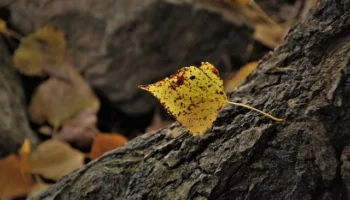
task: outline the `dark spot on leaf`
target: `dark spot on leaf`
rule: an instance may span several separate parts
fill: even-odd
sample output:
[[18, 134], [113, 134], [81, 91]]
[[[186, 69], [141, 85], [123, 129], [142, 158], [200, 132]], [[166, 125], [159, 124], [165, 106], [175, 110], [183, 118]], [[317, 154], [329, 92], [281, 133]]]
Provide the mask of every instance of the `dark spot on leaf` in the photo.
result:
[[191, 76], [190, 79], [190, 80], [194, 80], [196, 77], [195, 76]]

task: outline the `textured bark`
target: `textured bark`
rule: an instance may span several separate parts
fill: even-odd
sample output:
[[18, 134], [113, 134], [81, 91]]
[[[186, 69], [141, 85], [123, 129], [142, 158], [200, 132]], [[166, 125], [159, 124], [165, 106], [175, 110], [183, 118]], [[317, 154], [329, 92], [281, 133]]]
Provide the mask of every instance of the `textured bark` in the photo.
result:
[[[317, 199], [349, 199], [350, 185], [350, 99], [349, 71], [350, 67], [350, 2], [346, 0], [319, 0], [316, 6], [306, 18], [291, 30], [284, 43], [273, 52], [265, 57], [258, 68], [238, 91], [230, 95], [231, 100], [245, 103], [266, 111], [276, 116], [286, 118], [284, 123], [276, 123], [252, 111], [228, 105], [222, 110], [213, 126], [202, 136], [192, 136], [176, 124], [162, 130], [146, 134], [131, 141], [125, 146], [107, 154], [83, 168], [65, 177], [50, 189], [34, 199], [198, 199], [296, 199], [300, 200]], [[287, 71], [279, 70], [275, 67], [290, 67], [296, 69]]]
[[29, 125], [26, 113], [26, 109], [24, 100], [24, 96], [20, 80], [14, 69], [12, 67], [10, 54], [4, 38], [0, 36], [0, 159], [6, 156], [11, 153], [16, 153], [22, 144], [24, 139], [27, 138], [34, 144], [37, 142], [37, 138], [30, 128]]

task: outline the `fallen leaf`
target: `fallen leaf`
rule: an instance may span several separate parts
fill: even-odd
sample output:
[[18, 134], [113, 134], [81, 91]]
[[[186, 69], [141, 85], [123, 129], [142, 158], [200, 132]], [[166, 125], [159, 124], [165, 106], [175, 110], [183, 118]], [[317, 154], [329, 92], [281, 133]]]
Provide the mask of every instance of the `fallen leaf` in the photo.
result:
[[91, 159], [95, 159], [99, 157], [104, 154], [104, 153], [117, 148], [124, 145], [126, 142], [127, 144], [128, 139], [122, 135], [118, 134], [107, 134], [99, 133], [95, 138], [91, 149], [90, 156]]
[[35, 196], [39, 195], [41, 193], [46, 190], [54, 184], [49, 184], [44, 182], [40, 177], [41, 176], [35, 175], [36, 184], [32, 186], [30, 190], [27, 195], [27, 199], [28, 199]]
[[31, 198], [32, 197], [36, 196], [43, 192], [53, 185], [53, 184], [42, 183], [40, 182], [38, 183], [37, 183], [33, 186], [31, 188], [27, 195], [27, 199]]
[[231, 104], [253, 110], [262, 114], [276, 121], [282, 121], [284, 120], [275, 117], [253, 107], [240, 103], [232, 102], [228, 101], [223, 86], [223, 82], [219, 76], [217, 69], [211, 64], [203, 61], [200, 67], [193, 66], [181, 68], [178, 73], [153, 84], [147, 85], [140, 85], [139, 88], [150, 92], [157, 98], [169, 113], [175, 117], [180, 124], [181, 124], [194, 135], [200, 135], [204, 133], [204, 131], [211, 127], [214, 120], [216, 119], [217, 113], [225, 104]]
[[30, 166], [28, 162], [29, 155], [30, 151], [30, 142], [26, 139], [23, 144], [21, 149], [19, 151], [19, 156], [15, 155], [16, 154], [11, 154], [7, 157], [1, 160], [0, 161], [0, 199], [3, 200], [7, 199], [11, 199], [15, 197], [24, 196], [27, 194], [34, 183], [32, 177], [30, 173]]
[[33, 76], [39, 76], [61, 69], [54, 69], [61, 67], [60, 63], [63, 62], [66, 54], [67, 44], [63, 32], [59, 30], [55, 29], [51, 27], [45, 27], [23, 38], [20, 40], [20, 44], [18, 48], [15, 52], [13, 58], [14, 67], [22, 73], [26, 75]]
[[47, 121], [56, 129], [70, 120], [86, 109], [91, 109], [95, 114], [98, 110], [100, 105], [98, 99], [88, 84], [75, 68], [67, 64], [67, 75], [70, 81], [65, 81], [52, 77], [39, 86], [33, 96], [29, 106], [29, 113], [32, 121], [41, 124]]
[[56, 140], [46, 140], [37, 147], [32, 153], [30, 158], [30, 162], [32, 169], [32, 173], [41, 175], [46, 178], [57, 181], [63, 176], [75, 170], [84, 166], [84, 154], [78, 150], [74, 149], [64, 142]]
[[62, 127], [60, 131], [53, 134], [53, 139], [56, 139], [64, 141], [69, 143], [73, 143], [80, 147], [84, 148], [85, 147], [90, 146], [96, 136], [97, 133], [99, 132], [96, 127], [97, 119], [97, 110], [93, 108], [86, 108], [86, 109], [82, 111], [69, 121]]
[[257, 66], [257, 62], [251, 62], [249, 63], [248, 63], [242, 67], [236, 72], [234, 72], [232, 76], [226, 79], [224, 83], [225, 92], [227, 93], [232, 91], [238, 87], [256, 68]]
[[254, 39], [260, 42], [266, 46], [272, 48], [272, 49], [278, 46], [283, 41], [288, 29], [285, 29], [280, 26], [267, 24], [257, 24], [255, 27], [254, 35]]
[[221, 109], [228, 101], [223, 89], [223, 83], [219, 76], [217, 69], [209, 63], [205, 62], [199, 67], [191, 66], [180, 69], [177, 74], [153, 84], [139, 87], [140, 88], [150, 92], [157, 98], [170, 114], [172, 114], [177, 120], [180, 123], [191, 132], [196, 135], [199, 134], [203, 134], [205, 130], [211, 126], [217, 115], [217, 111]]

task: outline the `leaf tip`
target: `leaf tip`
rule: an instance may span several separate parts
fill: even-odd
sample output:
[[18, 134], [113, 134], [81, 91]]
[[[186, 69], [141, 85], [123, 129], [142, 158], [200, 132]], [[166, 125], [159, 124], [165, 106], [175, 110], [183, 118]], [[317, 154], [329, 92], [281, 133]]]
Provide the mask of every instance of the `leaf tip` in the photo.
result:
[[149, 85], [138, 85], [138, 89], [139, 88], [143, 90], [149, 91]]

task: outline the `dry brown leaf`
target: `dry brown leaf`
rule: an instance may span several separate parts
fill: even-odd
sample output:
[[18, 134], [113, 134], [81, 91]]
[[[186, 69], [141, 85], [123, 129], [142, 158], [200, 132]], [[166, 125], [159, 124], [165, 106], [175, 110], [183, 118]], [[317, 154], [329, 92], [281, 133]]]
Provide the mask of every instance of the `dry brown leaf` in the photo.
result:
[[288, 31], [288, 29], [285, 29], [279, 26], [266, 24], [257, 24], [255, 28], [254, 36], [255, 40], [259, 41], [260, 42], [268, 47], [273, 49], [274, 48], [278, 46], [283, 41], [285, 36]]
[[128, 139], [122, 135], [118, 134], [107, 134], [99, 133], [94, 140], [93, 144], [91, 149], [90, 156], [91, 159], [95, 159], [99, 157], [105, 153], [106, 152], [114, 149], [124, 145], [126, 142], [127, 144]]
[[67, 64], [67, 76], [69, 77], [69, 81], [65, 81], [52, 77], [39, 86], [33, 96], [29, 106], [29, 113], [32, 120], [37, 123], [41, 124], [47, 121], [55, 128], [57, 128], [66, 123], [84, 110], [88, 108], [96, 113], [99, 108], [99, 101], [93, 91], [77, 70], [75, 68]]
[[27, 195], [27, 199], [28, 199], [35, 196], [40, 194], [41, 193], [46, 190], [54, 184], [52, 184], [44, 183], [39, 176], [35, 176], [36, 183], [30, 190]]
[[33, 75], [38, 76], [46, 74], [59, 69], [55, 69], [61, 67], [60, 63], [63, 62], [66, 54], [67, 44], [63, 32], [59, 30], [49, 27], [44, 27], [34, 33], [22, 38], [20, 42], [20, 46], [18, 48], [15, 52], [13, 58], [14, 67], [22, 73], [28, 75]]
[[30, 145], [29, 141], [26, 138], [22, 147], [19, 151], [19, 156], [12, 154], [4, 159], [0, 160], [0, 200], [11, 199], [20, 196], [25, 196], [29, 191], [33, 184], [33, 180], [30, 171], [30, 167], [28, 161], [29, 161]]
[[0, 19], [0, 33], [1, 33], [5, 35], [10, 36], [10, 32], [7, 27], [6, 22], [2, 19]]
[[67, 142], [76, 144], [79, 147], [85, 147], [90, 146], [96, 135], [99, 132], [96, 127], [97, 117], [97, 109], [87, 108], [86, 109], [82, 111], [72, 119], [64, 125], [60, 131], [54, 134], [53, 133], [53, 138]]
[[29, 192], [28, 193], [27, 198], [30, 198], [40, 194], [41, 193], [46, 190], [54, 184], [39, 183], [41, 182], [37, 183], [33, 186], [31, 188]]
[[257, 62], [252, 62], [248, 63], [239, 70], [238, 71], [233, 73], [233, 75], [225, 79], [224, 84], [225, 92], [227, 93], [232, 91], [240, 85], [251, 73], [255, 70], [257, 66]]
[[84, 166], [84, 154], [81, 152], [71, 147], [66, 143], [56, 140], [47, 140], [40, 144], [32, 153], [30, 158], [30, 162], [32, 167], [32, 173], [38, 174], [48, 179], [59, 180], [63, 176], [71, 172], [76, 169], [80, 168]]

